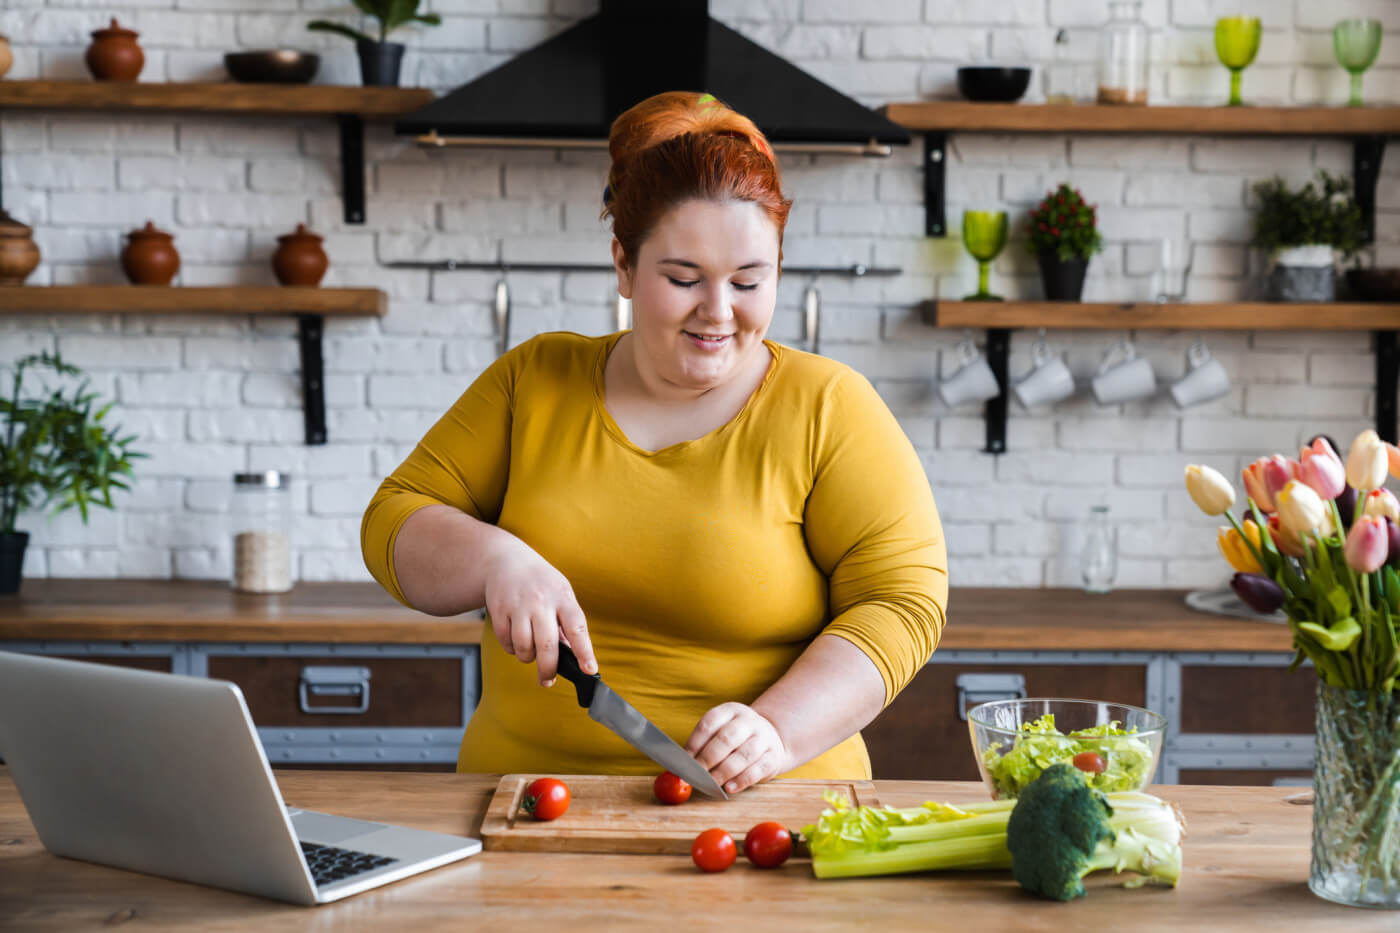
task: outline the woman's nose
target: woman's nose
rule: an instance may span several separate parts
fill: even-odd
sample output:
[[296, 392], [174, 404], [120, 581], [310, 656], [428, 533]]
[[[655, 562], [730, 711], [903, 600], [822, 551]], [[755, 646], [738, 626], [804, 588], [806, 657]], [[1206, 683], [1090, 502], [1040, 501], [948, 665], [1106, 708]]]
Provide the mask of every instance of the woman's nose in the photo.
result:
[[734, 317], [727, 285], [722, 283], [707, 288], [697, 309], [699, 316], [706, 320], [721, 322], [730, 320]]

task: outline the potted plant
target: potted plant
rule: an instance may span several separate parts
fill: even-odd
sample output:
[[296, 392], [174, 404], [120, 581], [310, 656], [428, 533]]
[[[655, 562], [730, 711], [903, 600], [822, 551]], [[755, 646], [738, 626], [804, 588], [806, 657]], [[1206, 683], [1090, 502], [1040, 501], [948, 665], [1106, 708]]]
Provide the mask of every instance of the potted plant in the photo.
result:
[[62, 361], [58, 354], [41, 353], [20, 358], [13, 366], [13, 379], [8, 397], [0, 397], [0, 593], [17, 593], [29, 534], [15, 529], [19, 513], [26, 509], [42, 509], [52, 504], [55, 514], [76, 507], [86, 523], [90, 506], [112, 507], [112, 490], [129, 488], [123, 478], [131, 476], [131, 461], [146, 456], [130, 449], [131, 436], [121, 437], [105, 420], [113, 403], [100, 404], [97, 394], [88, 391], [87, 381], [43, 388], [33, 395], [25, 395], [25, 374], [32, 369], [48, 369], [62, 377], [82, 377], [81, 370]]
[[1062, 182], [1055, 191], [1049, 193], [1031, 213], [1027, 248], [1038, 257], [1047, 300], [1080, 301], [1089, 258], [1102, 250], [1102, 237], [1097, 226], [1095, 207], [1086, 203], [1079, 191]]
[[404, 44], [386, 41], [388, 33], [411, 22], [434, 26], [441, 25], [441, 17], [435, 13], [417, 13], [421, 0], [351, 0], [357, 10], [379, 22], [377, 38], [341, 23], [325, 20], [314, 20], [307, 24], [308, 30], [337, 33], [355, 41], [361, 69], [362, 83], [366, 86], [394, 86], [398, 84]]
[[1266, 279], [1265, 296], [1267, 300], [1321, 302], [1334, 300], [1336, 294], [1335, 259], [1338, 252], [1348, 258], [1359, 249], [1364, 233], [1361, 212], [1352, 194], [1351, 180], [1345, 176], [1333, 176], [1319, 169], [1317, 185], [1310, 181], [1297, 191], [1290, 190], [1286, 182], [1278, 177], [1255, 184], [1253, 190], [1258, 200], [1252, 244], [1270, 252], [1270, 270]]

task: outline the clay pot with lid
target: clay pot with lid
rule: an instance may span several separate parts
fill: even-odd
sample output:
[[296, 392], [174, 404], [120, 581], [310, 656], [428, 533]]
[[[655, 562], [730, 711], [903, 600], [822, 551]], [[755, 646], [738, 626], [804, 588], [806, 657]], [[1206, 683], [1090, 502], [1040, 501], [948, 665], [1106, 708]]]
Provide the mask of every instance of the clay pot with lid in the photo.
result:
[[13, 56], [11, 46], [6, 36], [0, 34], [0, 77], [2, 77], [11, 69], [13, 62]]
[[294, 232], [278, 237], [279, 246], [272, 259], [273, 268], [278, 280], [282, 285], [295, 286], [315, 286], [319, 284], [329, 265], [328, 257], [321, 245], [323, 238], [311, 232], [303, 224], [299, 224]]
[[40, 252], [31, 235], [31, 228], [17, 221], [6, 212], [0, 208], [0, 285], [22, 285], [40, 262]]
[[180, 257], [173, 243], [173, 235], [157, 228], [149, 220], [144, 227], [127, 234], [127, 244], [121, 255], [121, 264], [128, 278], [134, 285], [169, 285], [180, 268]]
[[114, 17], [108, 27], [91, 32], [93, 41], [86, 51], [85, 61], [89, 70], [97, 80], [122, 81], [135, 81], [144, 67], [144, 53], [136, 40], [139, 33], [120, 26]]

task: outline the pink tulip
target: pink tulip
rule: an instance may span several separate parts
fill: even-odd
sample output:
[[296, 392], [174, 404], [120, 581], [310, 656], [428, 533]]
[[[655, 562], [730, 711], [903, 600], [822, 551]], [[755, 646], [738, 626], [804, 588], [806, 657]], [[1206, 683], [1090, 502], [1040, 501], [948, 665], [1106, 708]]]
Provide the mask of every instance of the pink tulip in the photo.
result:
[[1268, 529], [1276, 547], [1281, 553], [1297, 558], [1302, 558], [1305, 554], [1298, 535], [1283, 528], [1279, 516], [1275, 514], [1268, 517]]
[[1247, 496], [1264, 512], [1271, 513], [1277, 511], [1277, 493], [1291, 480], [1298, 476], [1298, 464], [1278, 454], [1258, 459], [1243, 470], [1242, 475]]
[[1346, 484], [1345, 466], [1339, 457], [1325, 438], [1319, 437], [1309, 446], [1301, 449], [1298, 470], [1298, 478], [1316, 492], [1324, 500], [1332, 500], [1341, 494]]
[[1389, 546], [1389, 536], [1384, 518], [1367, 515], [1358, 518], [1347, 536], [1344, 548], [1344, 555], [1347, 565], [1357, 572], [1366, 573], [1374, 572], [1386, 562]]

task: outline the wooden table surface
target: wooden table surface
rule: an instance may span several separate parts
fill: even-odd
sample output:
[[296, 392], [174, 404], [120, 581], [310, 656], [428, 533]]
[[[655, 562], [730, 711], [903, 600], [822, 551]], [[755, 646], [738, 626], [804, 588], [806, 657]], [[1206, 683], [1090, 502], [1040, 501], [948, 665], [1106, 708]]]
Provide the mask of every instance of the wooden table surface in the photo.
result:
[[[80, 580], [25, 580], [17, 596], [0, 596], [0, 640], [75, 640], [476, 644], [482, 638], [483, 622], [474, 617], [437, 618], [403, 607], [374, 583], [299, 583], [289, 594], [262, 596], [235, 593], [222, 581]], [[1122, 590], [1096, 597], [1077, 589], [954, 588], [949, 597], [948, 624], [939, 648], [949, 650], [1133, 651], [1166, 652], [1182, 651], [1291, 652], [1290, 631], [1282, 624], [1205, 615], [1183, 605], [1184, 590]]]
[[[132, 929], [230, 930], [495, 930], [508, 931], [719, 930], [880, 930], [1156, 931], [1389, 931], [1400, 928], [1398, 915], [1341, 907], [1318, 899], [1307, 889], [1311, 807], [1288, 802], [1298, 788], [1163, 786], [1154, 791], [1182, 805], [1188, 824], [1183, 878], [1178, 889], [1121, 889], [1110, 876], [1090, 879], [1088, 897], [1064, 905], [1035, 899], [1022, 893], [1006, 873], [947, 873], [818, 882], [811, 877], [809, 863], [795, 859], [777, 870], [759, 871], [741, 860], [723, 874], [702, 875], [685, 856], [577, 855], [487, 851], [469, 859], [323, 907], [305, 908], [59, 858], [41, 848], [9, 776], [0, 768], [0, 928], [7, 930], [93, 930], [132, 923]], [[280, 771], [277, 778], [289, 804], [458, 834], [475, 834], [497, 779], [494, 775]], [[960, 782], [876, 782], [882, 801], [909, 806], [926, 800], [985, 800], [981, 785]]]

